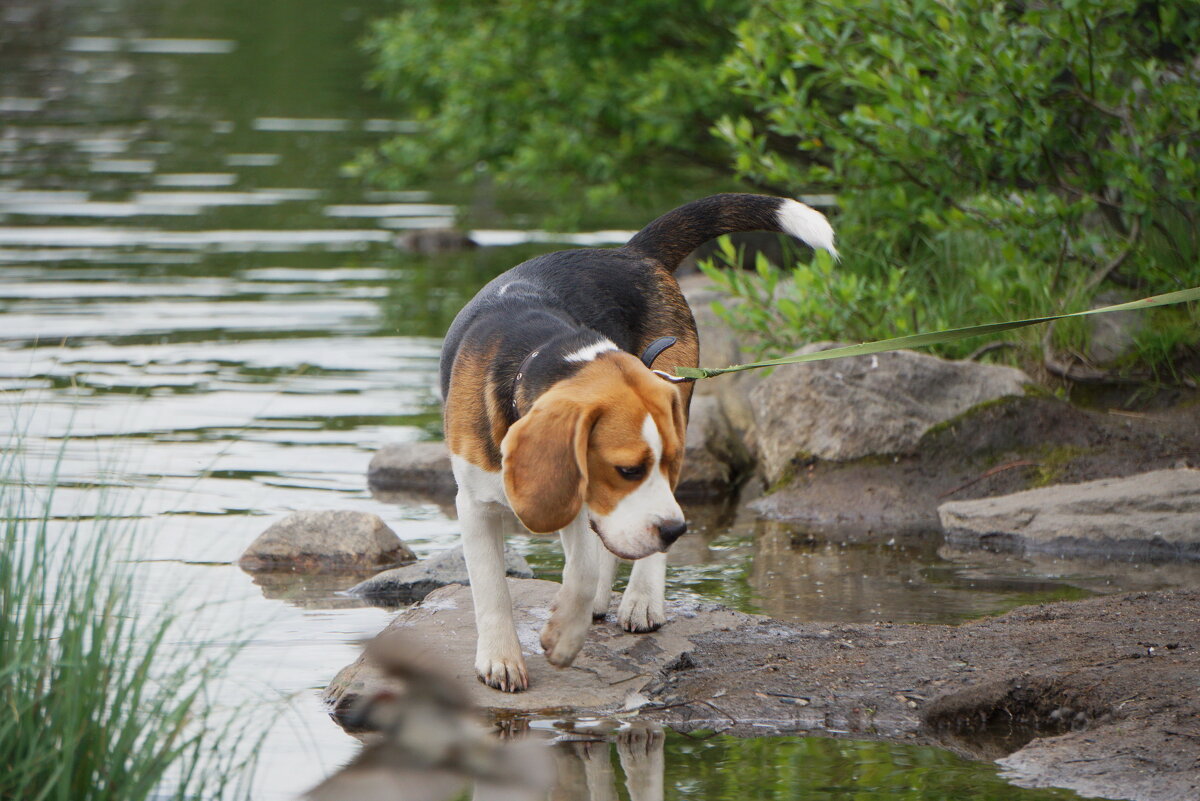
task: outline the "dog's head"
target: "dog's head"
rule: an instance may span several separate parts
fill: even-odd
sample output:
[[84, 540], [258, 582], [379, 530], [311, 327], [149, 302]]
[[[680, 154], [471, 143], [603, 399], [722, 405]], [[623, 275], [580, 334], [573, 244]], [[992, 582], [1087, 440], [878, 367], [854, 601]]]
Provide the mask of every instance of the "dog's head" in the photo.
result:
[[672, 493], [682, 466], [686, 420], [681, 389], [645, 367], [635, 356], [615, 350], [600, 355], [569, 378], [559, 382], [537, 399], [530, 411], [512, 426], [501, 443], [504, 486], [510, 505], [523, 524], [534, 533], [552, 533], [571, 523], [586, 505], [592, 526], [608, 549], [621, 558], [636, 559], [667, 549], [686, 529], [682, 512]]

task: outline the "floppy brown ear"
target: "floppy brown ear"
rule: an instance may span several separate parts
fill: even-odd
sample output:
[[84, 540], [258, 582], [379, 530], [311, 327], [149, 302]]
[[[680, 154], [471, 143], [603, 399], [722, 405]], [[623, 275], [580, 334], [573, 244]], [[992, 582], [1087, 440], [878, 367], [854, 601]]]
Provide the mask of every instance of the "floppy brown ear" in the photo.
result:
[[551, 533], [566, 527], [579, 513], [585, 498], [588, 441], [596, 415], [575, 402], [562, 400], [535, 404], [532, 410], [513, 425], [501, 443], [503, 476], [505, 491], [512, 509], [525, 527], [535, 533]]

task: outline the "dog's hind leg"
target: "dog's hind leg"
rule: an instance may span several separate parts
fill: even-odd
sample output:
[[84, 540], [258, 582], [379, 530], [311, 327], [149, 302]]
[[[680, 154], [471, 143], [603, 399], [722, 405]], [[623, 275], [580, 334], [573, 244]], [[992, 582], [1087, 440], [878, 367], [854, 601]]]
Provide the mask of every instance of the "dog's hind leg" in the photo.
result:
[[666, 554], [656, 553], [635, 561], [628, 585], [623, 595], [618, 613], [618, 621], [623, 629], [630, 632], [641, 633], [657, 630], [666, 622], [665, 609], [665, 584]]
[[596, 590], [592, 608], [592, 619], [598, 621], [605, 618], [611, 601], [612, 587], [618, 567], [617, 557], [602, 546], [597, 550], [598, 558], [598, 576]]
[[598, 580], [599, 552], [602, 547], [598, 536], [590, 530], [586, 508], [560, 534], [565, 556], [562, 586], [555, 598], [552, 616], [541, 632], [541, 643], [549, 662], [558, 667], [568, 667], [581, 649], [589, 627]]
[[511, 598], [506, 581], [502, 531], [501, 510], [493, 505], [481, 504], [460, 489], [457, 499], [457, 508], [463, 535], [464, 555], [466, 560], [474, 606], [477, 634], [475, 669], [480, 680], [494, 688], [509, 692], [523, 691], [529, 687], [528, 675], [514, 623]]

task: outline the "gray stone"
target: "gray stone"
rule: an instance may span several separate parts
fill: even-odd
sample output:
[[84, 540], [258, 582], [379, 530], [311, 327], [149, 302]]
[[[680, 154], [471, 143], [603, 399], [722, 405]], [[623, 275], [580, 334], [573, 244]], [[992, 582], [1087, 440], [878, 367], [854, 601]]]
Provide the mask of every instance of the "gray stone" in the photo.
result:
[[[440, 552], [413, 564], [384, 571], [350, 588], [347, 593], [369, 600], [397, 605], [414, 603], [422, 599], [435, 589], [451, 584], [469, 585], [469, 580], [462, 545]], [[516, 578], [533, 578], [533, 572], [524, 557], [510, 548], [505, 547], [506, 575]]]
[[[750, 461], [739, 437], [725, 421], [717, 402], [711, 398], [697, 398], [693, 401], [686, 445], [686, 454], [678, 492], [681, 497], [696, 499], [714, 496], [725, 497], [735, 488], [738, 478], [745, 470]], [[451, 467], [449, 451], [444, 442], [389, 443], [378, 450], [368, 467], [368, 484], [377, 495], [397, 493], [406, 498], [414, 494], [426, 494], [436, 497], [453, 497], [457, 489]]]
[[[909, 350], [779, 367], [751, 392], [760, 464], [769, 484], [786, 476], [794, 463], [815, 457], [828, 460], [847, 461], [869, 456], [910, 452], [930, 428], [959, 416], [976, 405], [1007, 396], [1022, 395], [1029, 379], [1021, 370], [966, 361], [950, 361]], [[836, 347], [830, 343], [817, 343], [801, 349], [800, 354]]]
[[[657, 677], [661, 669], [695, 647], [693, 638], [714, 631], [752, 623], [763, 618], [714, 607], [685, 603], [668, 603], [668, 623], [656, 633], [629, 635], [612, 619], [593, 625], [582, 650], [570, 669], [555, 669], [544, 659], [539, 642], [540, 630], [550, 615], [550, 605], [559, 587], [557, 583], [531, 579], [509, 579], [518, 633], [525, 654], [531, 687], [523, 693], [506, 693], [491, 689], [476, 680], [474, 672], [475, 627], [470, 589], [456, 584], [433, 591], [422, 602], [398, 615], [385, 631], [404, 639], [416, 653], [426, 653], [444, 663], [454, 672], [449, 678], [470, 687], [472, 702], [482, 708], [531, 712], [555, 709], [594, 712], [617, 712], [632, 693], [640, 692]], [[337, 708], [344, 708], [361, 696], [392, 687], [392, 681], [363, 656], [339, 672], [324, 692], [324, 699]]]
[[1036, 552], [1057, 554], [1122, 556], [1139, 559], [1200, 560], [1200, 470], [1173, 469], [1150, 472], [1125, 478], [1102, 479], [1078, 484], [1058, 485], [1002, 496], [942, 504], [938, 511], [949, 545], [1003, 552]]
[[368, 483], [372, 490], [391, 492], [410, 492], [453, 497], [457, 490], [451, 467], [449, 451], [444, 442], [385, 443], [376, 453], [368, 466]]
[[414, 560], [415, 556], [379, 516], [367, 513], [341, 510], [296, 512], [273, 524], [250, 545], [239, 560], [239, 566], [248, 571], [273, 570], [305, 572], [350, 571], [402, 564]]

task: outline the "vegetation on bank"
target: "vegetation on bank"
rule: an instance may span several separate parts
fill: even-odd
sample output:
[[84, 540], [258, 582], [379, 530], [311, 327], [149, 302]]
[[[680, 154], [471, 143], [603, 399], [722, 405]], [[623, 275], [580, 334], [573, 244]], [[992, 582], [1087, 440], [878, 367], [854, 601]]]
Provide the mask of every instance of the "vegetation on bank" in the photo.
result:
[[[451, 169], [469, 178], [481, 162], [506, 183], [533, 187], [559, 204], [636, 203], [683, 162], [722, 181], [737, 177], [748, 188], [788, 195], [832, 193], [844, 262], [834, 265], [819, 258], [781, 274], [764, 264], [758, 275], [711, 274], [741, 301], [726, 311], [735, 324], [762, 335], [762, 351], [774, 354], [814, 339], [860, 340], [1087, 307], [1103, 292], [1132, 297], [1200, 285], [1200, 171], [1197, 160], [1200, 105], [1194, 53], [1200, 51], [1200, 4], [1090, 0], [1043, 4], [950, 0], [753, 0], [729, 4], [644, 2], [611, 6], [572, 2], [543, 5], [510, 0], [497, 4], [415, 5], [376, 25], [368, 45], [376, 60], [375, 81], [425, 123], [424, 134], [396, 139], [365, 162], [376, 178], [409, 185], [416, 170]], [[1200, 340], [1200, 312], [1194, 305], [1151, 312], [1123, 368], [1168, 367]], [[1072, 372], [1066, 353], [1087, 352], [1088, 326], [1062, 324], [1044, 344], [1034, 331], [1022, 340], [1028, 355], [1047, 345], [1047, 364]], [[943, 347], [944, 354], [965, 355], [979, 343]]]
[[77, 519], [55, 533], [48, 500], [37, 500], [21, 484], [12, 457], [0, 461], [0, 524], [3, 528], [0, 546], [0, 797], [33, 801], [122, 801], [245, 797], [245, 766], [236, 762], [240, 737], [229, 722], [214, 722], [206, 690], [232, 654], [229, 648], [206, 649], [205, 642], [194, 645], [206, 655], [167, 646], [178, 620], [168, 612], [148, 613], [136, 602], [131, 583], [130, 540], [120, 522], [99, 518], [96, 529]]

